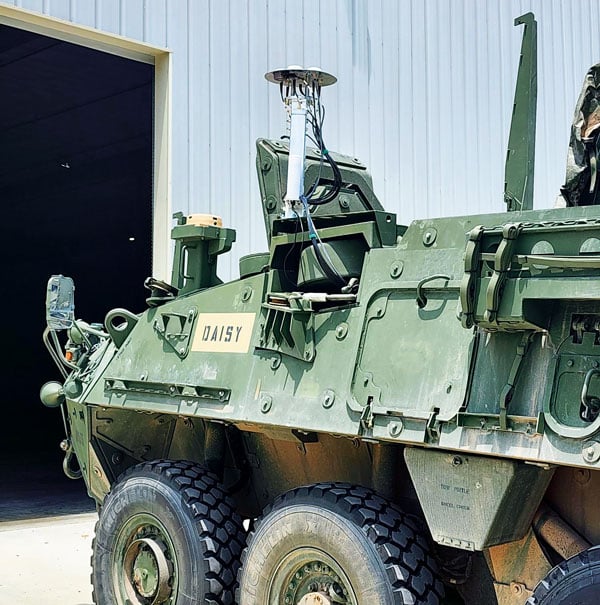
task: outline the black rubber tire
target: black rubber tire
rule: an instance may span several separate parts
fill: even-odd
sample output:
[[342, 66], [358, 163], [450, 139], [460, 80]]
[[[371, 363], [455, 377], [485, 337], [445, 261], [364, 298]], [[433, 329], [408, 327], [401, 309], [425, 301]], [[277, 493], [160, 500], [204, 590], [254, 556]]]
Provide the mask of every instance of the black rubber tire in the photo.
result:
[[[372, 605], [438, 605], [444, 597], [444, 586], [437, 576], [437, 566], [430, 552], [430, 545], [425, 529], [415, 517], [406, 514], [368, 489], [340, 483], [324, 483], [295, 489], [280, 497], [263, 513], [249, 537], [247, 547], [242, 554], [238, 598], [239, 605], [252, 605], [285, 602], [280, 588], [272, 589], [271, 585], [288, 559], [303, 550], [321, 553], [342, 570], [357, 602]], [[312, 563], [303, 568], [310, 570]]]
[[[177, 587], [164, 602], [170, 605], [190, 605], [195, 604], [234, 605], [240, 556], [246, 538], [241, 519], [234, 510], [232, 502], [222, 489], [215, 475], [192, 462], [159, 460], [133, 466], [121, 476], [102, 504], [93, 542], [92, 565], [93, 601], [98, 605], [124, 605], [126, 598], [119, 594], [124, 588], [115, 588], [115, 583], [127, 582], [123, 572], [125, 555], [117, 552], [116, 544], [124, 544], [122, 536], [135, 527], [138, 518], [155, 519], [166, 539], [171, 541], [171, 550], [177, 562]], [[140, 603], [150, 603], [153, 599], [139, 598]]]
[[597, 605], [600, 601], [600, 544], [562, 562], [553, 568], [548, 574], [536, 587], [532, 595], [527, 601], [527, 605]]

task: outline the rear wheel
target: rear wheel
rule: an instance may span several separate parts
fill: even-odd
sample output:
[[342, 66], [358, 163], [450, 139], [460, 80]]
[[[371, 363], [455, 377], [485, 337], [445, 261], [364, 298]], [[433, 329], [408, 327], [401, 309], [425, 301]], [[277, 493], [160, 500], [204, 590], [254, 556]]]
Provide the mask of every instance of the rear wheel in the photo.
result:
[[415, 518], [405, 514], [369, 490], [344, 484], [318, 484], [293, 490], [278, 499], [257, 523], [243, 556], [243, 564], [240, 574], [239, 605], [331, 605], [335, 604], [356, 605], [439, 605], [444, 591], [423, 529]]
[[190, 605], [194, 604], [229, 605], [234, 603], [237, 571], [244, 538], [241, 520], [234, 510], [231, 502], [220, 487], [216, 477], [201, 467], [189, 462], [157, 461], [133, 466], [120, 479], [105, 500], [100, 511], [93, 547], [92, 564], [93, 601], [99, 605]]
[[527, 605], [597, 605], [600, 601], [600, 544], [584, 551], [566, 560], [554, 567], [542, 581], [536, 587], [533, 594], [527, 601]]

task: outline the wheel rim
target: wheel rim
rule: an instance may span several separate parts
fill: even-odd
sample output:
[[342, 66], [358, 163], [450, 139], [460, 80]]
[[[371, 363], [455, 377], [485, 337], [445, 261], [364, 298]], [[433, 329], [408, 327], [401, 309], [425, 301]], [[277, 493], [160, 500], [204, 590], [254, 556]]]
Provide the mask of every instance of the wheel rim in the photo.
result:
[[274, 574], [269, 587], [269, 605], [328, 605], [332, 604], [341, 605], [358, 605], [358, 601], [349, 579], [343, 569], [331, 556], [317, 549], [305, 547], [297, 549], [290, 553], [281, 561]]
[[175, 548], [164, 525], [154, 516], [146, 514], [139, 514], [133, 516], [125, 523], [118, 536], [115, 544], [112, 571], [112, 577], [115, 594], [119, 596], [122, 603], [133, 605], [172, 605], [177, 592], [178, 567]]

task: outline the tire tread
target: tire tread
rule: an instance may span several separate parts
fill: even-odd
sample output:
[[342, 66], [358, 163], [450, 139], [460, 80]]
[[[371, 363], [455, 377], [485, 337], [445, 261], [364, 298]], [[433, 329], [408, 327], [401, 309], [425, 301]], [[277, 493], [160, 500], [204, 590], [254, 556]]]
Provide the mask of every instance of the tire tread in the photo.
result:
[[[369, 489], [346, 483], [321, 483], [293, 489], [276, 498], [263, 512], [248, 537], [249, 546], [256, 532], [261, 526], [264, 518], [270, 513], [298, 501], [309, 500], [315, 503], [320, 502], [331, 510], [341, 514], [358, 526], [375, 548], [385, 567], [386, 572], [393, 589], [394, 605], [439, 605], [444, 597], [444, 586], [437, 577], [437, 564], [430, 552], [425, 537], [428, 531], [418, 518], [404, 512]], [[245, 564], [248, 550], [247, 546], [242, 553], [242, 568]]]
[[[195, 522], [207, 566], [210, 571], [205, 575], [205, 588], [204, 603], [212, 605], [234, 605], [237, 585], [237, 574], [240, 564], [240, 557], [245, 541], [245, 534], [241, 519], [235, 510], [232, 499], [226, 494], [216, 476], [196, 463], [187, 461], [173, 461], [160, 459], [135, 465], [129, 468], [121, 474], [106, 497], [105, 502], [110, 498], [118, 498], [119, 486], [131, 476], [148, 474], [160, 477], [180, 494], [183, 503], [190, 512]], [[92, 543], [92, 569], [94, 568], [94, 554], [96, 550], [96, 534], [101, 520], [97, 520], [95, 528], [95, 533]], [[94, 605], [106, 605], [98, 600], [94, 584], [94, 574], [92, 570], [92, 598]]]

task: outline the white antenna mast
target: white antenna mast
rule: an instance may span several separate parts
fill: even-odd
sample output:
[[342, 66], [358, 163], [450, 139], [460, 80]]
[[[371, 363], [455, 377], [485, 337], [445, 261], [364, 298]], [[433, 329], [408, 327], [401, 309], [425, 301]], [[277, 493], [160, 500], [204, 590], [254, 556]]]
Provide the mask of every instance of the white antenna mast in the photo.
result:
[[338, 80], [333, 76], [317, 68], [305, 69], [299, 66], [290, 66], [284, 69], [275, 70], [264, 75], [269, 82], [279, 84], [282, 100], [288, 115], [289, 129], [289, 153], [287, 179], [287, 188], [284, 200], [283, 218], [295, 218], [303, 213], [303, 206], [301, 200], [304, 195], [304, 171], [306, 148], [306, 138], [307, 116], [310, 107], [320, 102], [321, 87], [333, 84]]

